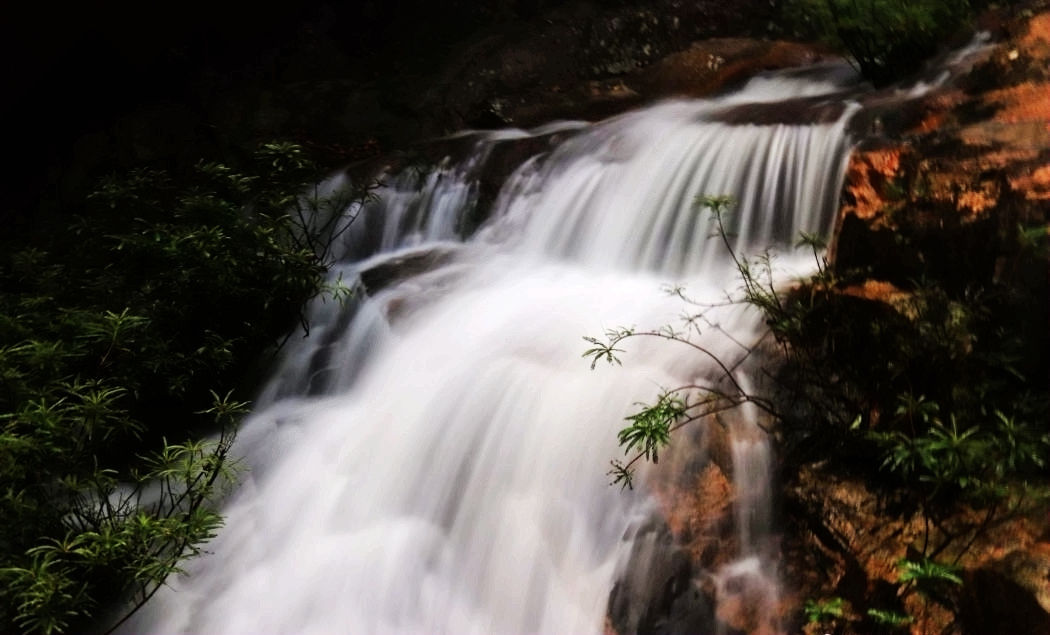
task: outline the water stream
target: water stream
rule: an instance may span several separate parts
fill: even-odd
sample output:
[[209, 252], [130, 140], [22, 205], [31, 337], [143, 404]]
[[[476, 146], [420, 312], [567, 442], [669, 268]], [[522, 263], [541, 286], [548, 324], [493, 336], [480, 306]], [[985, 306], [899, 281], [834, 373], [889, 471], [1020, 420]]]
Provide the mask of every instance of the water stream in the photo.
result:
[[[653, 511], [643, 482], [632, 492], [608, 486], [608, 461], [621, 455], [614, 437], [635, 402], [651, 400], [659, 390], [710, 372], [687, 348], [652, 341], [629, 346], [621, 366], [588, 367], [582, 337], [620, 326], [655, 327], [678, 320], [682, 303], [661, 290], [665, 283], [684, 283], [694, 297], [718, 299], [737, 283], [709, 216], [693, 205], [698, 194], [731, 195], [738, 203], [729, 219], [737, 249], [746, 254], [788, 243], [801, 231], [829, 234], [848, 150], [846, 123], [855, 107], [837, 97], [839, 69], [819, 76], [761, 76], [733, 95], [705, 101], [669, 101], [597, 124], [569, 123], [531, 132], [472, 133], [473, 152], [429, 170], [386, 175], [377, 201], [353, 211], [358, 220], [339, 241], [346, 255], [333, 274], [363, 284], [347, 306], [329, 300], [310, 307], [311, 335], [293, 339], [237, 443], [249, 470], [225, 508], [226, 526], [204, 556], [153, 600], [126, 633], [601, 633], [612, 586], [630, 548], [630, 528]], [[759, 434], [743, 434], [733, 446], [740, 548], [735, 564], [775, 579], [775, 565], [760, 545], [769, 534], [769, 447]], [[506, 179], [490, 207], [481, 199], [478, 178], [493, 148], [525, 139], [543, 146]], [[726, 113], [744, 104], [776, 104], [790, 98], [812, 106], [812, 120], [759, 125], [728, 123]], [[733, 338], [746, 343], [758, 333], [753, 314], [731, 307], [718, 319]], [[742, 354], [738, 343], [720, 335], [705, 343], [728, 360]], [[782, 267], [806, 270], [785, 253]]]

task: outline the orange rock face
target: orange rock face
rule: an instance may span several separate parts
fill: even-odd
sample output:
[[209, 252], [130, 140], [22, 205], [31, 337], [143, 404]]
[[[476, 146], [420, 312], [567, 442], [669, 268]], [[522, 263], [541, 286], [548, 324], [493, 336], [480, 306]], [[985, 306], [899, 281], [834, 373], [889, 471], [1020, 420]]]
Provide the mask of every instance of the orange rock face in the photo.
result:
[[[958, 276], [997, 275], [995, 240], [1020, 225], [1030, 226], [1050, 222], [1050, 15], [1049, 11], [1008, 25], [1015, 33], [993, 48], [961, 83], [940, 88], [899, 116], [888, 134], [879, 124], [851, 157], [844, 187], [838, 235], [831, 254], [835, 259], [853, 257], [851, 267], [874, 269], [868, 277], [836, 291], [907, 316], [914, 298], [908, 281], [939, 258], [942, 272], [958, 270]], [[985, 512], [961, 505], [932, 523], [919, 511], [903, 512], [889, 494], [856, 476], [831, 470], [822, 462], [786, 468], [785, 504], [788, 527], [784, 536], [779, 617], [798, 616], [806, 600], [845, 597], [844, 620], [875, 630], [864, 609], [875, 606], [906, 612], [915, 618], [909, 630], [915, 633], [966, 633], [1040, 632], [1045, 614], [1050, 612], [1050, 518], [1036, 506], [1023, 507], [989, 526]], [[669, 532], [698, 570], [717, 570], [734, 550], [731, 488], [725, 434], [714, 424], [695, 442], [698, 456], [668, 455], [651, 481]], [[732, 81], [745, 59], [750, 73], [766, 64], [789, 64], [816, 53], [769, 44], [723, 39], [672, 56], [627, 84], [642, 94], [704, 95]], [[935, 551], [936, 560], [959, 564], [965, 578], [953, 612], [899, 583], [901, 559], [916, 560]], [[754, 610], [763, 602], [745, 586], [715, 609], [721, 623], [755, 635], [790, 626], [792, 631], [853, 633], [876, 632], [826, 629], [783, 621], [776, 627]], [[856, 254], [857, 235], [874, 237], [860, 256]], [[900, 266], [883, 267], [897, 257]]]
[[731, 506], [734, 497], [731, 484], [724, 473], [713, 463], [709, 463], [697, 476], [693, 486], [663, 492], [661, 498], [665, 505], [666, 515], [671, 532], [683, 545], [696, 563], [702, 563], [709, 567], [717, 563], [719, 555], [733, 552], [728, 529], [731, 528]]
[[[1016, 595], [1028, 594], [1033, 609], [1050, 610], [1050, 543], [1044, 518], [1030, 507], [981, 532], [976, 531], [985, 520], [984, 512], [964, 509], [946, 521], [928, 524], [920, 513], [901, 517], [886, 514], [886, 501], [863, 481], [830, 473], [819, 467], [809, 466], [799, 474], [794, 495], [821, 516], [824, 538], [813, 538], [807, 558], [790, 558], [786, 578], [798, 581], [803, 596], [835, 595], [867, 599], [880, 598], [887, 603], [899, 602], [917, 620], [910, 630], [915, 635], [958, 631], [951, 614], [935, 602], [926, 602], [921, 594], [912, 593], [900, 598], [884, 595], [900, 573], [896, 563], [903, 558], [916, 559], [919, 552], [947, 542], [949, 546], [938, 555], [941, 560], [955, 563], [965, 572], [964, 599], [975, 607], [988, 604], [988, 597], [980, 597], [982, 592], [995, 593], [1000, 588], [1013, 588]], [[1003, 598], [1004, 605], [1019, 598]], [[1003, 606], [994, 606], [992, 610], [1003, 610]]]
[[[864, 140], [851, 158], [845, 183], [837, 237], [831, 251], [842, 269], [871, 270], [870, 278], [839, 290], [842, 294], [899, 307], [908, 302], [907, 282], [936, 261], [943, 271], [958, 267], [962, 285], [974, 270], [996, 280], [1011, 257], [1004, 246], [1020, 227], [1050, 229], [1050, 8], [1007, 23], [1004, 28], [1013, 33], [993, 48], [959, 85], [945, 87], [927, 96], [892, 133]], [[798, 471], [790, 497], [809, 514], [813, 526], [797, 530], [804, 543], [787, 546], [785, 579], [796, 581], [795, 602], [814, 597], [878, 598], [916, 617], [910, 631], [915, 634], [961, 631], [979, 633], [1046, 632], [1050, 625], [1050, 522], [1044, 502], [1037, 502], [989, 526], [985, 512], [961, 505], [932, 525], [919, 513], [905, 514], [887, 510], [890, 503], [863, 482], [810, 464]], [[956, 563], [964, 573], [954, 614], [916, 593], [896, 593], [897, 560], [917, 557], [944, 543], [937, 560]], [[970, 267], [965, 259], [997, 261], [996, 266]]]
[[1019, 33], [996, 47], [985, 61], [974, 70], [965, 91], [949, 86], [923, 98], [919, 120], [896, 142], [882, 141], [875, 149], [861, 149], [852, 157], [847, 176], [842, 216], [851, 215], [876, 227], [893, 226], [888, 213], [905, 203], [914, 208], [917, 200], [951, 205], [963, 217], [993, 213], [1006, 192], [1010, 190], [1031, 201], [1050, 201], [1050, 12], [1043, 12], [1016, 26]]
[[653, 491], [674, 539], [690, 556], [694, 564], [704, 569], [713, 569], [727, 563], [736, 551], [732, 506], [735, 497], [729, 474], [731, 463], [728, 432], [711, 418], [702, 422], [695, 432], [701, 438], [694, 443], [674, 444], [670, 456], [662, 457], [660, 467], [652, 474]]
[[850, 213], [863, 220], [875, 222], [889, 201], [888, 188], [891, 187], [901, 167], [901, 156], [904, 150], [900, 145], [856, 152], [851, 156], [844, 187], [849, 201], [843, 208], [842, 213]]

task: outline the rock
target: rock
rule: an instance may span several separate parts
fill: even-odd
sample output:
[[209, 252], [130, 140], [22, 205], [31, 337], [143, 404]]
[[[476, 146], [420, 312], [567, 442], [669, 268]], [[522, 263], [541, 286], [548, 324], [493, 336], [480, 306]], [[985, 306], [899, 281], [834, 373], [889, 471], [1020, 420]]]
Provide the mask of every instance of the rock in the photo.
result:
[[[593, 79], [561, 86], [547, 95], [536, 94], [514, 100], [504, 101], [500, 110], [505, 122], [526, 125], [552, 119], [567, 118], [597, 119], [613, 115], [640, 104], [673, 97], [698, 97], [711, 95], [728, 89], [764, 71], [803, 66], [834, 57], [818, 47], [779, 41], [772, 42], [755, 39], [734, 38], [730, 39], [713, 39], [694, 42], [688, 50], [665, 57], [652, 64], [631, 70], [628, 74], [607, 79]], [[819, 115], [823, 120], [838, 117], [834, 108]], [[741, 120], [749, 115], [743, 112], [734, 119]], [[798, 120], [814, 119], [812, 114], [807, 118], [801, 115]], [[805, 102], [800, 102], [800, 110], [804, 109]], [[732, 122], [732, 115], [727, 115], [727, 121]]]
[[428, 247], [412, 252], [398, 254], [391, 257], [380, 256], [376, 262], [359, 273], [360, 284], [366, 294], [379, 304], [382, 314], [389, 325], [396, 327], [420, 310], [428, 306], [446, 294], [449, 288], [459, 280], [470, 266], [456, 263], [457, 248], [453, 247]]
[[673, 97], [703, 97], [726, 89], [761, 72], [796, 67], [809, 66], [838, 57], [817, 46], [783, 41], [773, 41], [739, 38], [714, 38], [693, 43], [687, 50], [672, 54], [645, 68], [634, 72], [625, 80], [629, 87], [650, 99]]
[[977, 635], [999, 633], [1047, 633], [1050, 626], [1050, 537], [1045, 525], [1045, 512], [1034, 505], [992, 526], [983, 527], [968, 545], [957, 537], [975, 535], [985, 514], [962, 506], [951, 516], [928, 527], [919, 510], [902, 512], [890, 498], [859, 478], [842, 475], [820, 464], [801, 467], [784, 496], [789, 525], [785, 533], [784, 580], [789, 581], [791, 601], [799, 605], [804, 599], [842, 597], [859, 610], [858, 620], [868, 608], [904, 610], [915, 616], [925, 615], [924, 632], [940, 632], [953, 625], [953, 614], [939, 602], [926, 602], [915, 592], [901, 599], [895, 589], [900, 558], [919, 560], [924, 549], [933, 549], [948, 539], [950, 545], [937, 556], [941, 561], [956, 562], [963, 571], [963, 586], [948, 588], [942, 601], [956, 608], [958, 620], [953, 627]]
[[734, 546], [732, 505], [734, 495], [731, 482], [720, 468], [712, 462], [707, 464], [697, 475], [694, 484], [690, 487], [675, 488], [661, 492], [660, 497], [672, 534], [688, 553], [693, 563], [705, 569], [712, 569], [725, 563], [726, 556], [735, 552]]
[[829, 100], [825, 97], [792, 99], [773, 103], [758, 103], [737, 105], [712, 115], [712, 119], [733, 125], [798, 125], [830, 123], [840, 118], [846, 107], [842, 101]]
[[685, 635], [691, 633], [714, 632], [710, 596], [693, 578], [695, 572], [688, 555], [676, 545], [666, 524], [654, 518], [634, 535], [631, 554], [611, 593], [607, 612], [609, 623], [614, 632], [623, 634], [640, 633]]
[[452, 260], [455, 254], [455, 249], [429, 248], [422, 250], [403, 254], [382, 260], [360, 272], [359, 277], [365, 292], [369, 295], [375, 295], [380, 291], [411, 278], [434, 270], [446, 264]]
[[1015, 551], [993, 564], [966, 572], [960, 604], [960, 617], [965, 633], [1024, 633], [1034, 635], [1050, 635], [1050, 613], [1047, 606], [1047, 596], [1050, 592], [1050, 560], [1044, 544], [1043, 553], [1034, 550]]
[[746, 633], [750, 635], [774, 635], [780, 631], [778, 627], [779, 617], [776, 610], [778, 590], [777, 580], [761, 570], [756, 559], [739, 561], [721, 570], [715, 576], [717, 604], [716, 615], [721, 631], [727, 628], [732, 632]]
[[513, 30], [496, 30], [463, 45], [433, 79], [429, 80], [420, 112], [443, 121], [446, 128], [475, 127], [531, 126], [554, 119], [600, 119], [643, 103], [663, 98], [704, 96], [724, 90], [762, 71], [808, 65], [832, 57], [821, 47], [764, 39], [770, 29], [770, 7], [760, 2], [716, 3], [707, 1], [683, 3], [670, 0], [661, 0], [641, 6], [597, 7], [585, 2], [571, 2]]
[[695, 570], [713, 571], [729, 562], [738, 551], [732, 506], [736, 496], [732, 484], [733, 465], [730, 430], [734, 413], [730, 411], [719, 416], [703, 419], [678, 432], [680, 439], [661, 455], [661, 463], [649, 471], [647, 481], [658, 503], [661, 517], [668, 527], [675, 543], [687, 553]]
[[883, 117], [893, 110], [883, 96], [869, 100], [868, 121], [881, 121], [882, 130], [860, 143], [849, 164], [837, 233], [831, 250], [838, 271], [872, 268], [872, 276], [901, 285], [925, 272], [946, 280], [991, 281], [1003, 271], [1004, 241], [1020, 226], [1043, 224], [1050, 221], [1050, 75], [1050, 10], [1028, 18], [1013, 22], [1014, 35], [988, 51], [968, 74], [933, 91], [916, 102], [910, 102], [889, 126]]
[[[468, 127], [528, 126], [558, 118], [602, 118], [621, 112], [645, 98], [624, 82], [624, 76], [700, 39], [716, 36], [766, 37], [773, 28], [773, 5], [765, 0], [745, 0], [729, 3], [716, 0], [522, 1], [431, 3], [337, 3], [309, 0], [292, 6], [263, 11], [207, 8], [220, 19], [206, 24], [177, 15], [142, 32], [117, 29], [107, 13], [87, 9], [81, 21], [106, 35], [101, 48], [75, 38], [43, 20], [11, 23], [13, 36], [0, 41], [46, 54], [27, 57], [43, 65], [14, 65], [9, 83], [11, 121], [18, 121], [12, 153], [23, 158], [15, 189], [0, 207], [0, 220], [26, 222], [39, 205], [59, 212], [71, 200], [79, 200], [99, 175], [136, 166], [138, 160], [189, 169], [201, 158], [231, 160], [251, 152], [258, 142], [277, 138], [294, 140], [314, 150], [330, 166], [367, 158]], [[202, 46], [218, 23], [225, 34], [223, 47]], [[76, 108], [69, 108], [69, 95], [76, 95]], [[74, 151], [77, 138], [87, 139]]]
[[773, 633], [779, 617], [774, 578], [764, 558], [741, 558], [736, 514], [733, 505], [738, 499], [731, 478], [733, 471], [733, 443], [735, 434], [761, 434], [750, 421], [738, 420], [739, 409], [701, 420], [675, 434], [682, 435], [647, 473], [646, 482], [658, 504], [656, 514], [636, 534], [634, 546], [611, 595], [608, 615], [612, 629], [618, 633]]

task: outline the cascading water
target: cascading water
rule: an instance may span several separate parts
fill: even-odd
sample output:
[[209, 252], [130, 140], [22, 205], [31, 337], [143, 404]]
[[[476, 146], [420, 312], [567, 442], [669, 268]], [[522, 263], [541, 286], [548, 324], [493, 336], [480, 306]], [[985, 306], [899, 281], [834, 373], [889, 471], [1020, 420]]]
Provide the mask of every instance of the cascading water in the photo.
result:
[[[700, 194], [730, 195], [738, 201], [730, 225], [742, 253], [790, 240], [800, 231], [828, 234], [848, 150], [844, 127], [852, 108], [818, 96], [837, 90], [835, 82], [773, 76], [757, 79], [734, 95], [714, 100], [667, 102], [595, 125], [569, 124], [538, 132], [477, 135], [477, 152], [464, 162], [449, 162], [428, 174], [395, 175], [339, 241], [349, 253], [336, 272], [345, 280], [359, 279], [358, 298], [344, 308], [329, 300], [311, 307], [312, 335], [289, 345], [284, 361], [240, 434], [237, 449], [251, 469], [225, 508], [226, 526], [203, 557], [150, 603], [126, 633], [601, 633], [611, 587], [630, 547], [628, 529], [651, 511], [643, 486], [632, 492], [610, 487], [604, 470], [619, 453], [614, 436], [635, 402], [650, 401], [659, 389], [710, 372], [687, 348], [657, 342], [629, 348], [622, 368], [588, 369], [581, 338], [618, 325], [657, 326], [676, 319], [682, 305], [660, 289], [663, 282], [684, 281], [694, 296], [720, 297], [735, 280], [709, 219], [692, 204]], [[768, 446], [753, 431], [738, 438], [733, 453], [739, 496], [740, 566], [772, 571], [761, 542], [768, 536]], [[507, 179], [480, 229], [465, 239], [466, 217], [478, 217], [477, 171], [491, 149], [511, 137], [544, 138], [550, 150], [533, 156]], [[836, 105], [835, 116], [804, 124], [734, 125], [723, 120], [737, 106], [791, 98]], [[756, 328], [753, 319], [736, 308], [723, 316], [723, 327], [744, 342]], [[708, 345], [727, 360], [741, 354], [739, 344], [721, 336]]]

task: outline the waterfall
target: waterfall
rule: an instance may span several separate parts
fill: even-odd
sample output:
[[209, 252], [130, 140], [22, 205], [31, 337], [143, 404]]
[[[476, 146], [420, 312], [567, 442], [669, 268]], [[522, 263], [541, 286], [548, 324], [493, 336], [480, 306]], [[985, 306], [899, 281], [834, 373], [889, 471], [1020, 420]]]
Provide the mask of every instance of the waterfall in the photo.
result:
[[[719, 298], [737, 283], [709, 218], [692, 203], [699, 194], [731, 195], [738, 202], [729, 221], [739, 251], [748, 253], [789, 242], [801, 231], [829, 234], [848, 149], [845, 126], [854, 107], [842, 104], [833, 72], [825, 77], [763, 76], [731, 95], [704, 101], [669, 101], [596, 124], [566, 123], [528, 132], [471, 133], [458, 140], [475, 146], [467, 159], [447, 159], [432, 170], [385, 174], [378, 199], [353, 210], [357, 221], [339, 240], [346, 255], [333, 272], [358, 290], [348, 305], [318, 300], [309, 309], [311, 336], [293, 339], [235, 446], [249, 469], [225, 507], [226, 526], [208, 548], [212, 554], [194, 561], [135, 618], [128, 633], [601, 633], [611, 589], [630, 548], [630, 529], [653, 511], [643, 483], [631, 492], [608, 486], [608, 461], [622, 455], [614, 437], [637, 402], [650, 401], [661, 387], [710, 371], [686, 348], [652, 341], [628, 347], [621, 367], [588, 367], [582, 338], [615, 326], [655, 327], [678, 319], [682, 302], [660, 290], [668, 282], [684, 282], [695, 297]], [[766, 559], [755, 545], [769, 533], [769, 447], [753, 435], [734, 446], [741, 542], [738, 567]], [[493, 150], [526, 140], [538, 149], [506, 178], [495, 197], [485, 202], [478, 181]], [[738, 125], [733, 114], [740, 107], [788, 108], [812, 115], [810, 122]], [[747, 342], [759, 327], [747, 312], [731, 307], [720, 319], [736, 340]], [[740, 345], [716, 336], [709, 346], [728, 359], [741, 354]]]

